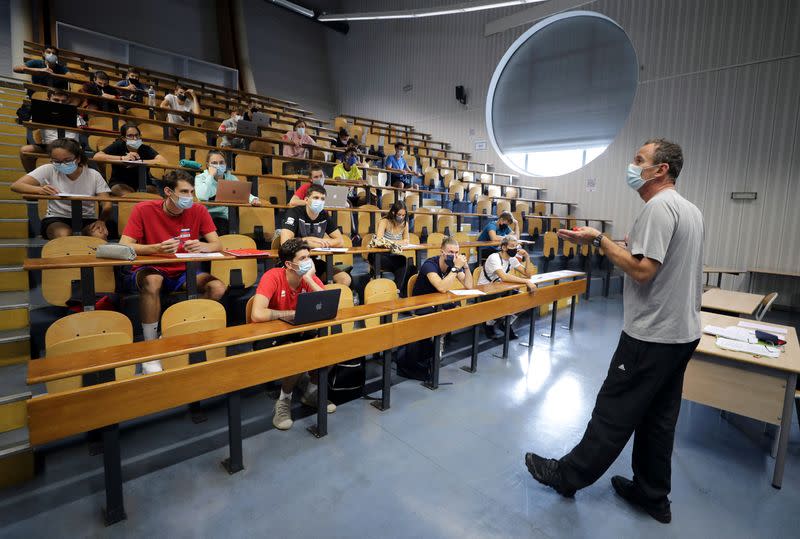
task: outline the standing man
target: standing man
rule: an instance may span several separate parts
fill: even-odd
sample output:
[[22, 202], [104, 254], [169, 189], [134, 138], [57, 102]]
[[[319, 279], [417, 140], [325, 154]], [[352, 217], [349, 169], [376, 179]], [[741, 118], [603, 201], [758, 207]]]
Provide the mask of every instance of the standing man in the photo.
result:
[[559, 460], [543, 458], [533, 453], [525, 454], [526, 467], [535, 479], [567, 497], [598, 480], [616, 459], [633, 434], [634, 438], [632, 461], [633, 481], [618, 475], [611, 479], [612, 486], [620, 496], [662, 523], [670, 523], [671, 459], [675, 428], [680, 409], [684, 372], [701, 336], [700, 317], [704, 226], [701, 212], [674, 189], [683, 164], [682, 150], [677, 144], [663, 139], [650, 139], [640, 148], [627, 170], [627, 182], [645, 202], [630, 231], [628, 251], [593, 228], [581, 227], [576, 231], [558, 230], [560, 238], [582, 244], [592, 243], [603, 249], [611, 261], [625, 273], [623, 300], [624, 324], [621, 336], [583, 438], [573, 450]]

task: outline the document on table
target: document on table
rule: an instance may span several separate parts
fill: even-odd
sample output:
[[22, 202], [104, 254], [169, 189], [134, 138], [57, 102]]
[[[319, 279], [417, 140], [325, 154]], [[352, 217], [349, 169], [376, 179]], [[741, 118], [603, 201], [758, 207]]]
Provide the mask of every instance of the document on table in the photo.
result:
[[754, 331], [735, 326], [723, 327], [708, 325], [703, 328], [703, 333], [704, 333], [731, 340], [734, 340], [754, 344], [758, 343], [758, 340], [755, 336]]
[[224, 257], [223, 253], [218, 252], [198, 253], [190, 253], [177, 253], [174, 255], [178, 258], [219, 258]]
[[449, 292], [456, 295], [461, 296], [469, 296], [482, 295], [486, 295], [486, 293], [482, 291], [474, 289], [458, 289], [456, 290], [450, 290]]
[[776, 327], [757, 323], [748, 321], [739, 321], [738, 326], [745, 328], [749, 328], [752, 330], [760, 330], [774, 334], [786, 335], [788, 332], [788, 330], [784, 328]]
[[763, 356], [773, 358], [778, 358], [781, 352], [775, 347], [759, 344], [752, 344], [734, 340], [718, 337], [716, 341], [716, 345], [721, 348], [728, 350], [746, 353], [758, 356]]
[[314, 248], [313, 247], [312, 252], [321, 252], [340, 253], [344, 253], [348, 251], [349, 250], [345, 247], [329, 247], [325, 248]]
[[56, 196], [63, 197], [85, 197], [89, 195], [84, 194], [80, 194], [68, 193], [59, 192]]
[[404, 245], [403, 248], [409, 248], [407, 249], [418, 248], [422, 246], [418, 244], [412, 244], [411, 243]]

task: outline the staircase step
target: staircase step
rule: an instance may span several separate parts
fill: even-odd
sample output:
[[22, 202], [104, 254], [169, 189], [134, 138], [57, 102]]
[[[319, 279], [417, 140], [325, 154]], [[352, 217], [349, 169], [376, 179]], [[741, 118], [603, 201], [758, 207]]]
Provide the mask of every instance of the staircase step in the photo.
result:
[[28, 215], [27, 201], [4, 201], [0, 200], [0, 218], [7, 219], [13, 218], [16, 219], [26, 219]]
[[30, 480], [34, 477], [36, 468], [33, 449], [30, 447], [27, 429], [17, 429], [0, 434], [0, 489], [20, 484]]
[[[10, 188], [10, 183], [6, 182], [4, 184], [0, 184], [0, 199], [5, 200], [23, 200], [21, 194], [12, 192]], [[24, 174], [24, 170], [22, 172], [19, 177]]]
[[6, 248], [0, 248], [0, 266], [9, 265], [21, 265], [27, 257], [27, 247], [8, 247]]
[[26, 134], [26, 128], [19, 124], [14, 123], [11, 121], [4, 121], [0, 120], [0, 133], [15, 134]]
[[3, 153], [5, 154], [0, 154], [0, 167], [13, 169], [16, 168], [20, 168], [21, 164], [20, 162], [19, 155], [10, 155]]
[[28, 218], [0, 218], [0, 238], [10, 239], [17, 238], [28, 238]]
[[30, 297], [28, 292], [6, 292], [0, 293], [0, 313], [4, 310], [27, 309], [30, 304]]
[[27, 304], [24, 307], [10, 308], [0, 305], [0, 331], [4, 330], [23, 329], [28, 328], [30, 325], [29, 309]]
[[[0, 367], [4, 367], [16, 365], [25, 365], [30, 359], [30, 337], [26, 330], [25, 340], [5, 342], [0, 341]], [[19, 331], [17, 330], [7, 330], [5, 331], [0, 331], [0, 335], [6, 334], [9, 331]]]
[[27, 139], [25, 133], [20, 133], [8, 131], [0, 128], [0, 142], [14, 144], [21, 146], [25, 144]]
[[26, 390], [22, 392], [5, 396], [0, 396], [0, 433], [2, 433], [25, 427], [27, 423], [27, 401], [32, 396], [31, 392]]
[[24, 291], [29, 289], [28, 278], [27, 272], [24, 271], [21, 265], [10, 265], [8, 266], [0, 266], [0, 292]]

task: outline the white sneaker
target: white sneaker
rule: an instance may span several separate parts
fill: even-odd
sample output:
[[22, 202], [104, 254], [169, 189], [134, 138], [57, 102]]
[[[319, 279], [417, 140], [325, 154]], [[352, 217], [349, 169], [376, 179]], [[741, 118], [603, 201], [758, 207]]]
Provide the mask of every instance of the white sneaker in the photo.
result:
[[151, 374], [164, 371], [160, 360], [152, 360], [154, 361], [142, 362], [142, 374]]
[[290, 429], [293, 424], [291, 417], [291, 399], [278, 399], [275, 405], [273, 420], [273, 424], [277, 429], [284, 430]]
[[[313, 408], [317, 408], [318, 398], [318, 391], [316, 388], [309, 392], [305, 392], [301, 397], [301, 403], [305, 405]], [[336, 405], [328, 400], [326, 409], [328, 414], [336, 412]]]

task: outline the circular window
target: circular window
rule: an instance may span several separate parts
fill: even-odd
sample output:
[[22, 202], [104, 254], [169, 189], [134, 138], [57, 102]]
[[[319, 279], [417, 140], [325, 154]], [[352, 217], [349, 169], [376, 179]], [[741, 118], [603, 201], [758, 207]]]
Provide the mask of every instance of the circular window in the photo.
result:
[[495, 149], [507, 165], [523, 174], [537, 176], [559, 176], [579, 169], [603, 153], [624, 125], [633, 102], [638, 80], [638, 64], [632, 43], [622, 28], [609, 18], [594, 12], [575, 11], [555, 15], [536, 24], [516, 40], [503, 56], [492, 77], [487, 95], [486, 120], [489, 137]]

